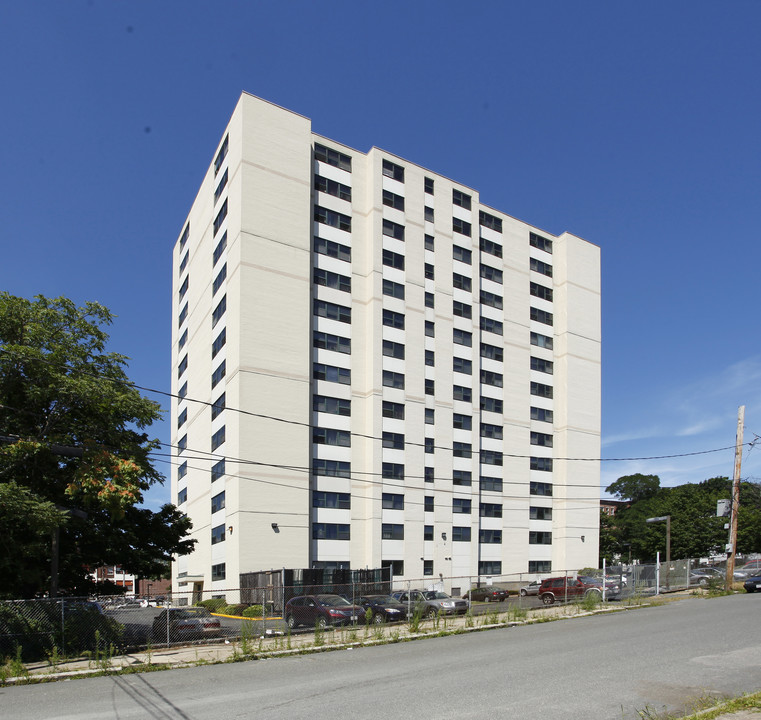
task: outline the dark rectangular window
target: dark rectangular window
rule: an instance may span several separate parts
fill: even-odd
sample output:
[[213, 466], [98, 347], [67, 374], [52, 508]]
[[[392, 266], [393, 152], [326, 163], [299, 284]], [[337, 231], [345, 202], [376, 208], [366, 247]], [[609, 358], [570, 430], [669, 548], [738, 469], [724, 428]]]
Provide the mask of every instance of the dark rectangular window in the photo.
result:
[[472, 319], [472, 308], [469, 304], [454, 300], [453, 303], [453, 314], [456, 316], [463, 317], [468, 319]]
[[493, 293], [487, 291], [481, 290], [480, 295], [480, 300], [481, 304], [499, 309], [503, 309], [503, 298], [500, 296]]
[[534, 271], [549, 277], [553, 277], [553, 270], [551, 265], [547, 263], [538, 260], [534, 258], [530, 258], [530, 269]]
[[453, 357], [453, 371], [459, 373], [471, 375], [472, 373], [472, 362], [473, 361], [458, 357]]
[[229, 136], [226, 136], [214, 161], [215, 175], [219, 172], [223, 162], [227, 155], [229, 147]]
[[434, 468], [430, 467], [424, 467], [424, 482], [429, 483], [434, 483]]
[[313, 443], [323, 445], [343, 447], [351, 447], [351, 434], [349, 431], [327, 428], [315, 427], [313, 430]]
[[554, 365], [552, 361], [534, 357], [531, 357], [530, 362], [531, 370], [535, 370], [541, 372], [549, 374], [553, 374]]
[[434, 194], [434, 179], [428, 177], [424, 177], [424, 190], [426, 194]]
[[539, 520], [552, 520], [552, 508], [546, 507], [538, 507], [530, 506], [530, 519]]
[[468, 458], [472, 457], [472, 446], [470, 443], [458, 442], [453, 442], [453, 457], [459, 457]]
[[452, 542], [471, 542], [471, 527], [464, 527], [452, 526]]
[[460, 234], [470, 237], [471, 235], [471, 224], [459, 218], [453, 217], [453, 231]]
[[315, 236], [314, 239], [314, 250], [316, 253], [335, 258], [347, 262], [351, 262], [351, 247], [329, 240]]
[[222, 285], [226, 279], [227, 275], [227, 264], [225, 263], [220, 270], [215, 278], [213, 282], [212, 295], [216, 294], [216, 293]]
[[546, 458], [530, 457], [530, 469], [533, 470], [551, 472], [553, 469], [553, 462], [552, 458]]
[[225, 377], [226, 371], [226, 361], [222, 361], [222, 363], [216, 368], [212, 374], [211, 381], [211, 385], [212, 389]]
[[179, 299], [181, 302], [188, 289], [189, 285], [189, 277], [186, 277], [179, 290]]
[[539, 334], [531, 331], [530, 336], [530, 341], [532, 345], [549, 349], [553, 349], [553, 338], [548, 336]]
[[453, 514], [471, 514], [471, 499], [453, 498], [452, 505], [452, 510]]
[[347, 354], [351, 354], [351, 339], [342, 337], [323, 332], [315, 331], [313, 334], [313, 347]]
[[528, 572], [530, 573], [543, 574], [551, 572], [551, 561], [531, 561], [531, 559], [528, 563]]
[[346, 215], [320, 206], [315, 205], [314, 210], [314, 221], [333, 227], [343, 231], [351, 232], [351, 216]]
[[214, 194], [214, 203], [217, 202], [227, 184], [228, 180], [228, 170], [226, 169], [220, 181], [215, 189]]
[[351, 172], [351, 158], [350, 156], [315, 142], [314, 151], [315, 160], [326, 163], [327, 164]]
[[187, 242], [189, 237], [189, 233], [190, 223], [188, 223], [185, 227], [183, 231], [182, 235], [179, 241], [180, 251], [181, 253], [184, 248]]
[[480, 249], [481, 251], [499, 258], [502, 258], [503, 254], [503, 249], [501, 244], [492, 241], [481, 237], [480, 240]]
[[351, 201], [351, 187], [336, 181], [319, 176], [315, 176], [315, 188], [318, 192], [322, 192], [347, 201]]
[[178, 349], [180, 350], [183, 348], [187, 341], [188, 337], [188, 331], [186, 328], [185, 330], [180, 337], [179, 341], [178, 342]]
[[220, 525], [216, 526], [211, 529], [211, 545], [215, 544], [225, 541], [225, 528], [224, 523]]
[[213, 465], [211, 469], [211, 483], [219, 479], [225, 475], [225, 461], [223, 458]]
[[316, 489], [313, 493], [313, 499], [312, 506], [316, 508], [350, 509], [351, 505], [351, 497], [349, 493], [318, 491]]
[[425, 408], [424, 422], [431, 425], [435, 424], [435, 409], [431, 408]]
[[179, 269], [179, 273], [181, 276], [186, 267], [189, 260], [189, 252], [186, 252], [180, 264]]
[[485, 437], [495, 439], [503, 439], [503, 426], [499, 425], [492, 424], [486, 423], [481, 423], [480, 428], [480, 433], [481, 437]]
[[382, 314], [382, 321], [383, 325], [399, 329], [404, 329], [405, 325], [405, 317], [403, 313], [399, 313], [388, 309], [383, 309]]
[[404, 574], [404, 560], [381, 560], [381, 568], [384, 569], [388, 568], [392, 576], [400, 576]]
[[425, 381], [425, 395], [434, 395], [435, 387], [435, 383], [434, 379], [426, 378]]
[[178, 428], [182, 426], [187, 420], [187, 408], [184, 408], [181, 413], [179, 413], [177, 420], [177, 426]]
[[454, 385], [453, 388], [453, 399], [468, 402], [472, 402], [472, 391], [470, 387]]
[[313, 411], [339, 415], [344, 416], [351, 416], [351, 400], [318, 395], [313, 395]]
[[431, 454], [435, 452], [434, 438], [425, 437], [424, 442], [424, 453]]
[[480, 356], [486, 358], [499, 362], [503, 362], [503, 347], [495, 346], [485, 343], [480, 343]]
[[453, 413], [453, 428], [457, 429], [468, 430], [472, 430], [472, 417], [468, 415], [465, 415], [457, 413]]
[[180, 465], [178, 466], [177, 475], [177, 479], [179, 480], [186, 476], [187, 474], [187, 461], [185, 461]]
[[396, 373], [389, 370], [383, 370], [383, 387], [391, 387], [396, 388], [399, 390], [404, 390], [404, 373]]
[[472, 252], [470, 249], [464, 248], [455, 244], [453, 247], [453, 259], [462, 262], [466, 264], [472, 264]]
[[434, 576], [434, 560], [423, 560], [423, 576]]
[[216, 326], [216, 325], [226, 312], [226, 295], [224, 295], [219, 302], [213, 311], [212, 316], [212, 328]]
[[529, 544], [544, 544], [548, 545], [552, 544], [552, 532], [533, 531], [529, 531]]
[[187, 500], [187, 488], [184, 488], [178, 492], [177, 500], [177, 504], [178, 506], [186, 502]]
[[389, 161], [384, 159], [382, 163], [382, 174], [400, 182], [404, 182], [404, 168]]
[[211, 419], [213, 420], [221, 414], [225, 407], [226, 399], [226, 394], [222, 393], [213, 404], [211, 407]]
[[479, 575], [502, 575], [502, 565], [501, 561], [479, 561]]
[[424, 301], [425, 307], [430, 308], [434, 308], [435, 304], [435, 298], [434, 293], [430, 292], [425, 292]]
[[212, 514], [224, 508], [225, 508], [225, 490], [216, 495], [211, 498], [211, 510]]
[[405, 441], [404, 434], [388, 432], [382, 432], [382, 448], [397, 449], [404, 450]]
[[552, 241], [548, 239], [538, 235], [532, 232], [529, 238], [530, 245], [539, 249], [547, 252], [552, 254]]
[[226, 328], [223, 328], [222, 330], [213, 342], [212, 347], [212, 360], [226, 344]]
[[469, 210], [471, 209], [471, 196], [464, 193], [457, 189], [453, 189], [453, 204]]
[[497, 477], [481, 476], [480, 479], [480, 486], [482, 491], [503, 492], [503, 480]]
[[217, 244], [213, 253], [213, 265], [215, 265], [222, 255], [227, 246], [227, 232], [225, 231]]
[[405, 408], [404, 404], [387, 401], [383, 401], [382, 406], [382, 416], [387, 418], [404, 420], [405, 416]]
[[484, 503], [480, 503], [480, 517], [501, 518], [502, 516], [502, 504]]
[[471, 471], [459, 470], [453, 470], [453, 485], [458, 486], [472, 486], [472, 475]]
[[351, 278], [337, 273], [314, 267], [313, 272], [314, 281], [315, 285], [324, 286], [346, 292], [351, 292]]
[[178, 440], [177, 448], [178, 454], [182, 454], [187, 448], [187, 434], [186, 434]]
[[503, 466], [503, 456], [501, 452], [490, 450], [486, 450], [482, 449], [480, 452], [480, 460], [481, 464], [488, 465]]
[[434, 538], [434, 525], [424, 525], [424, 541], [432, 541]]
[[453, 328], [453, 343], [464, 346], [471, 347], [472, 345], [472, 333], [458, 328]]
[[211, 450], [212, 452], [225, 442], [226, 439], [225, 434], [225, 426], [222, 426], [219, 430], [214, 433], [211, 438]]
[[552, 289], [542, 285], [534, 282], [530, 282], [530, 295], [549, 301], [553, 301], [553, 291]]
[[405, 359], [405, 348], [404, 344], [399, 343], [388, 340], [383, 340], [382, 349], [383, 356], [393, 357], [399, 359]]
[[405, 467], [403, 464], [383, 462], [382, 465], [382, 477], [386, 479], [392, 479], [403, 480], [405, 473]]
[[480, 264], [480, 274], [481, 278], [489, 280], [501, 284], [503, 283], [503, 274], [502, 270], [492, 267], [488, 265]]
[[424, 512], [434, 512], [434, 496], [424, 496]]
[[531, 394], [539, 397], [543, 397], [551, 399], [553, 398], [553, 387], [548, 385], [532, 381], [530, 384], [530, 392]]
[[502, 544], [502, 531], [497, 529], [481, 529], [479, 535], [479, 541], [483, 544]]
[[351, 470], [350, 463], [345, 461], [339, 461], [314, 458], [312, 462], [312, 471], [315, 476], [328, 476], [349, 478], [351, 475]]
[[382, 227], [383, 235], [404, 241], [405, 237], [405, 229], [403, 225], [384, 219], [382, 222]]
[[387, 249], [383, 249], [382, 254], [382, 259], [383, 265], [400, 270], [404, 270], [405, 266], [405, 256]]
[[313, 363], [313, 379], [323, 381], [350, 385], [351, 381], [351, 370], [347, 368], [343, 368], [319, 363]]
[[382, 523], [382, 539], [387, 540], [404, 540], [404, 524], [396, 524]]
[[554, 414], [553, 411], [548, 409], [535, 407], [531, 407], [531, 419], [538, 421], [552, 423]]
[[220, 210], [214, 220], [213, 227], [213, 234], [215, 237], [223, 222], [227, 215], [228, 209], [228, 203], [226, 199], [220, 209]]
[[431, 350], [425, 350], [425, 365], [433, 367], [435, 364], [435, 352]]
[[424, 332], [426, 337], [435, 337], [435, 323], [432, 321], [425, 321]]
[[531, 481], [530, 484], [530, 495], [543, 496], [552, 496], [552, 485], [548, 483], [544, 483]]
[[188, 316], [188, 303], [186, 303], [180, 312], [178, 319], [178, 327], [181, 327], [183, 323], [184, 323]]
[[502, 233], [502, 220], [483, 211], [479, 211], [479, 223], [481, 226], [489, 228], [497, 232]]
[[182, 375], [186, 370], [188, 366], [188, 355], [186, 354], [180, 362], [178, 366], [178, 378], [182, 376]]
[[453, 287], [464, 290], [470, 292], [472, 287], [472, 283], [471, 278], [462, 275], [457, 273], [453, 273]]
[[480, 317], [480, 328], [482, 331], [491, 332], [499, 335], [503, 335], [503, 323], [494, 319], [487, 317]]
[[344, 306], [316, 299], [313, 301], [313, 307], [314, 315], [334, 320], [345, 323], [351, 323], [351, 308]]
[[335, 540], [350, 541], [350, 524], [322, 523], [313, 523], [313, 529], [312, 538], [318, 540], [324, 539], [329, 540]]
[[534, 432], [532, 431], [530, 434], [530, 444], [533, 445], [547, 447], [553, 447], [553, 435], [544, 433]]
[[404, 509], [404, 494], [382, 493], [382, 509], [400, 510]]
[[382, 199], [383, 205], [403, 211], [405, 206], [404, 197], [387, 190], [382, 190]]
[[226, 563], [219, 563], [211, 566], [211, 581], [226, 580]]
[[382, 284], [382, 291], [384, 295], [404, 300], [405, 296], [405, 287], [403, 284], [397, 283], [387, 279], [383, 279]]
[[424, 221], [434, 223], [434, 209], [425, 205], [424, 210]]
[[481, 395], [480, 401], [480, 409], [483, 411], [487, 411], [502, 414], [503, 410], [503, 400]]
[[482, 384], [490, 385], [496, 387], [503, 387], [503, 374], [481, 369], [480, 378]]
[[434, 264], [430, 263], [424, 263], [424, 275], [425, 279], [433, 280], [435, 277], [435, 268]]

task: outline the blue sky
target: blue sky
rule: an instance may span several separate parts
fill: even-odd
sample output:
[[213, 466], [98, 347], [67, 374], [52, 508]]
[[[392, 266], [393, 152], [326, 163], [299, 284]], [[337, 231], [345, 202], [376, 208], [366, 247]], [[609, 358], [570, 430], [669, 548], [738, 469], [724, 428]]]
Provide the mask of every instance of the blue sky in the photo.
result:
[[[247, 91], [311, 118], [313, 130], [365, 152], [375, 145], [478, 189], [484, 202], [555, 234], [568, 230], [601, 246], [603, 302], [603, 458], [626, 458], [686, 454], [734, 445], [738, 405], [746, 405], [746, 442], [761, 434], [761, 352], [756, 325], [761, 217], [761, 45], [761, 3], [690, 1], [615, 3], [605, 1], [453, 2], [449, 0], [368, 2], [247, 1], [36, 0], [4, 4], [0, 12], [1, 93], [0, 146], [1, 289], [27, 298], [37, 294], [100, 301], [118, 315], [112, 330], [112, 349], [130, 356], [129, 375], [140, 385], [168, 391], [170, 378], [171, 249], [240, 92]], [[602, 488], [625, 473], [655, 473], [669, 486], [733, 473], [732, 450], [702, 455], [602, 463]], [[743, 476], [761, 481], [760, 448], [744, 454]], [[168, 483], [148, 496], [151, 507], [169, 498]], [[168, 423], [153, 427], [157, 437], [169, 442]]]

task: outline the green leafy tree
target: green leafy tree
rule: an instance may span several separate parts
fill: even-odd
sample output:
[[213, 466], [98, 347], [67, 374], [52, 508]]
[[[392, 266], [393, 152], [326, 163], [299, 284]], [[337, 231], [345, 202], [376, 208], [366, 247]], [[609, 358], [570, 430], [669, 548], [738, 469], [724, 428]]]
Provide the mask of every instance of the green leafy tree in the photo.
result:
[[632, 502], [636, 502], [651, 497], [657, 493], [660, 488], [660, 478], [656, 475], [643, 475], [638, 473], [633, 475], [623, 476], [619, 478], [613, 483], [606, 488], [606, 492], [615, 496], [620, 500], [628, 500]]
[[[112, 313], [95, 302], [79, 307], [66, 298], [49, 299], [39, 296], [31, 301], [0, 292], [0, 444], [0, 501], [4, 517], [0, 528], [10, 527], [6, 541], [13, 560], [0, 565], [0, 595], [22, 597], [46, 590], [50, 565], [50, 532], [60, 527], [60, 587], [75, 594], [90, 591], [87, 570], [103, 564], [121, 564], [127, 572], [149, 577], [162, 573], [173, 553], [187, 554], [195, 542], [187, 538], [191, 523], [170, 504], [155, 513], [138, 506], [147, 488], [165, 479], [151, 464], [150, 453], [160, 445], [144, 431], [162, 415], [158, 404], [142, 396], [128, 381], [125, 356], [107, 351], [108, 336], [104, 329], [112, 323]], [[73, 515], [61, 513], [55, 506], [81, 511]], [[25, 571], [17, 572], [22, 557]]]

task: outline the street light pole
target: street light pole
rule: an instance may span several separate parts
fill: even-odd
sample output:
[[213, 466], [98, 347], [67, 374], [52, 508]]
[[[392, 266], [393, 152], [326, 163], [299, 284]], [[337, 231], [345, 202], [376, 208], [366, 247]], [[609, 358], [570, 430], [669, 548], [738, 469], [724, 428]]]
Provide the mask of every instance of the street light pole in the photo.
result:
[[646, 519], [646, 523], [653, 523], [665, 521], [666, 523], [666, 562], [667, 566], [666, 573], [666, 587], [669, 588], [669, 578], [671, 554], [671, 515], [661, 516]]

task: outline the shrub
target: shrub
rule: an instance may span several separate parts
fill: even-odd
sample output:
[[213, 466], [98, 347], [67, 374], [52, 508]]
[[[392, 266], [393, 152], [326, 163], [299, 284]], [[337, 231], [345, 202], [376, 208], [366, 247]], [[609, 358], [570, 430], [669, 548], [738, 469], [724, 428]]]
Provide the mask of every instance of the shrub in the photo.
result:
[[240, 616], [243, 612], [247, 606], [246, 604], [231, 604], [223, 607], [217, 611], [221, 614], [228, 615]]
[[242, 616], [248, 618], [260, 618], [263, 614], [263, 605], [252, 605], [242, 610]]
[[203, 600], [196, 603], [196, 606], [205, 607], [211, 612], [219, 612], [220, 608], [225, 607], [227, 602], [221, 598], [213, 598], [211, 599]]

